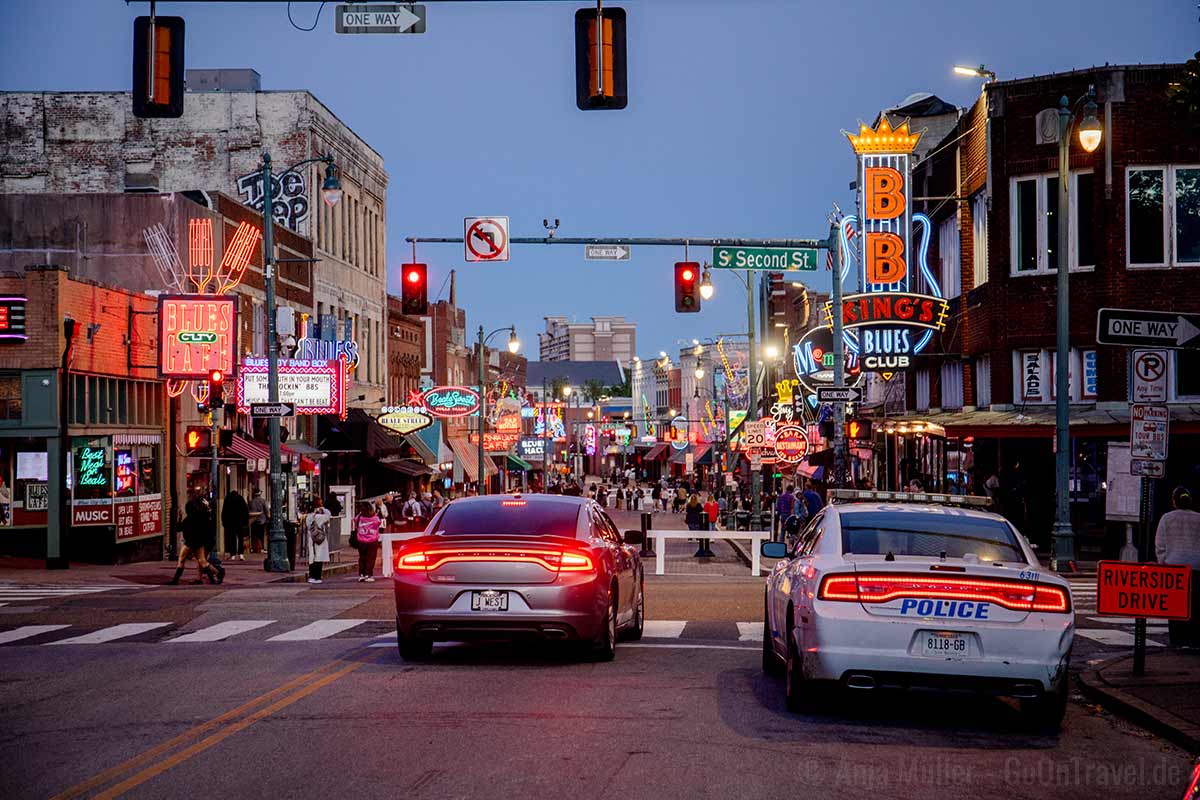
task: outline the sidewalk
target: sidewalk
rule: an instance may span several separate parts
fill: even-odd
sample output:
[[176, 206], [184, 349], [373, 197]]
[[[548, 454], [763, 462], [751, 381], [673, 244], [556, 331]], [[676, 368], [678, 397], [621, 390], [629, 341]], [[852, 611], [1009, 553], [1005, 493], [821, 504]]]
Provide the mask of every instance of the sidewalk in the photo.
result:
[[1132, 656], [1125, 656], [1107, 661], [1081, 673], [1078, 680], [1083, 693], [1111, 710], [1164, 737], [1195, 755], [1200, 753], [1200, 671], [1200, 651], [1167, 650], [1147, 653], [1144, 676], [1132, 676]]
[[[697, 542], [693, 540], [666, 539], [665, 568], [665, 578], [672, 575], [749, 577], [749, 557], [744, 554], [745, 544], [721, 539], [722, 530], [696, 533], [698, 537], [706, 534], [710, 541], [710, 548], [715, 555], [711, 558], [696, 558]], [[652, 514], [651, 530], [676, 531], [687, 530], [684, 514], [659, 511]], [[610, 508], [606, 510], [620, 530], [640, 530], [640, 511], [618, 510]], [[647, 577], [654, 577], [654, 555], [648, 555], [642, 558], [647, 570]]]
[[[21, 558], [0, 556], [0, 584], [77, 586], [122, 583], [127, 583], [132, 586], [166, 584], [173, 574], [176, 566], [174, 561], [147, 561], [113, 565], [103, 565], [73, 562], [67, 570], [46, 570], [43, 559]], [[274, 583], [304, 581], [307, 576], [307, 563], [301, 560], [291, 573], [266, 572], [263, 568], [264, 554], [248, 554], [245, 561], [225, 560], [221, 562], [226, 571], [224, 586], [250, 586]], [[338, 575], [357, 569], [357, 553], [348, 547], [331, 553], [331, 561], [325, 564], [324, 575]], [[194, 559], [188, 561], [182, 580], [186, 582], [196, 579], [197, 571]]]

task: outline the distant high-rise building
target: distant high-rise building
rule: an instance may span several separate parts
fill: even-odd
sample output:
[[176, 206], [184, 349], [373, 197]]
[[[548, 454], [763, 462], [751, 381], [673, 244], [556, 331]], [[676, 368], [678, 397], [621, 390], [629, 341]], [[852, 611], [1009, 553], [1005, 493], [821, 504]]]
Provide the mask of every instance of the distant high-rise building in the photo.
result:
[[602, 316], [592, 317], [590, 322], [569, 322], [565, 316], [545, 317], [546, 330], [539, 335], [540, 361], [616, 361], [626, 366], [636, 353], [636, 323], [627, 321], [622, 316]]

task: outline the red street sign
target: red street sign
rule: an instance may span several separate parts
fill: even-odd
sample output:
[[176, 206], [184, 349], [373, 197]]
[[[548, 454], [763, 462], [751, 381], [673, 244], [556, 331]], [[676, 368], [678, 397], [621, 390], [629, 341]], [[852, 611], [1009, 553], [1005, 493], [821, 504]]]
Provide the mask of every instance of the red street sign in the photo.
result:
[[1190, 616], [1191, 602], [1191, 570], [1189, 566], [1113, 561], [1100, 561], [1097, 566], [1097, 614], [1104, 616], [1147, 617], [1187, 620]]

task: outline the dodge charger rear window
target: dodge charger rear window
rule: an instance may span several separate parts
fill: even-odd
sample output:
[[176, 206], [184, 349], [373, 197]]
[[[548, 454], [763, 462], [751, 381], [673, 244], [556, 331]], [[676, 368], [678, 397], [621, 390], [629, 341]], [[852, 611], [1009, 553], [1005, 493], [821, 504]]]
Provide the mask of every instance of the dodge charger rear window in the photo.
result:
[[949, 558], [960, 558], [969, 553], [975, 554], [981, 561], [1024, 563], [1024, 559], [1015, 534], [1007, 523], [1000, 520], [939, 514], [866, 512], [842, 515], [842, 541], [844, 554], [912, 556], [940, 557], [943, 552]]
[[485, 503], [451, 503], [434, 525], [433, 533], [440, 535], [491, 535], [495, 534], [529, 536], [555, 535], [575, 538], [580, 506], [573, 504], [524, 502], [510, 500], [505, 502]]

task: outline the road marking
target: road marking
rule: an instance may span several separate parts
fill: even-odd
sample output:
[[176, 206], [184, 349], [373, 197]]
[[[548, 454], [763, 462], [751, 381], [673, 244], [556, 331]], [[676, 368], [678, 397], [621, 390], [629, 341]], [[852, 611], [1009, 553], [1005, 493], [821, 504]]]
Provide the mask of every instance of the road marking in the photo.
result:
[[[1130, 647], [1134, 645], [1134, 635], [1126, 630], [1104, 629], [1077, 629], [1076, 634], [1103, 644], [1114, 646]], [[1162, 647], [1165, 645], [1147, 638], [1147, 646], [1156, 647]]]
[[168, 640], [171, 643], [188, 643], [220, 641], [236, 635], [272, 624], [276, 620], [231, 620], [212, 625], [203, 629]]
[[679, 638], [688, 622], [686, 621], [646, 620], [644, 624], [643, 636], [651, 638]]
[[738, 622], [737, 626], [739, 633], [739, 641], [754, 641], [761, 642], [763, 639], [764, 627], [764, 623], [760, 622]]
[[110, 781], [127, 771], [135, 768], [146, 762], [156, 758], [224, 723], [235, 718], [261, 704], [307, 683], [332, 666], [343, 662], [339, 658], [293, 679], [179, 735], [92, 777], [51, 798], [51, 800], [67, 800], [85, 793], [91, 789]]
[[270, 638], [266, 641], [274, 642], [289, 641], [307, 641], [324, 639], [367, 622], [367, 619], [328, 619], [316, 621], [304, 626]]
[[697, 649], [720, 650], [732, 650], [746, 652], [755, 652], [758, 648], [750, 646], [698, 644], [668, 643], [654, 643], [641, 642], [637, 643], [623, 643], [619, 645], [619, 649], [628, 648], [661, 649]]
[[[1095, 622], [1124, 625], [1131, 625], [1135, 623], [1136, 619], [1128, 617], [1088, 617], [1089, 621]], [[1147, 626], [1151, 628], [1168, 628], [1168, 622], [1164, 620], [1147, 620]]]
[[168, 622], [152, 622], [148, 623], [128, 623], [120, 624], [79, 636], [47, 643], [45, 646], [80, 644], [97, 644], [109, 642], [168, 626], [172, 624]]
[[55, 624], [50, 625], [33, 625], [20, 627], [4, 632], [0, 632], [0, 644], [4, 644], [35, 636], [69, 627], [69, 625]]

